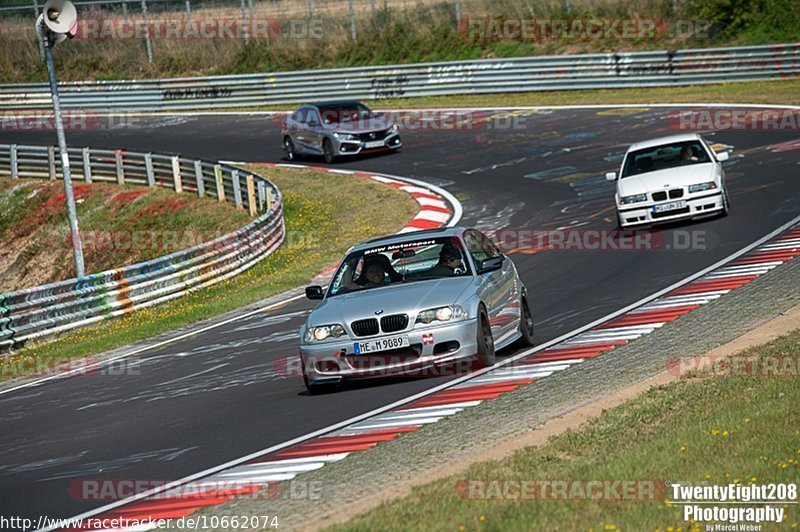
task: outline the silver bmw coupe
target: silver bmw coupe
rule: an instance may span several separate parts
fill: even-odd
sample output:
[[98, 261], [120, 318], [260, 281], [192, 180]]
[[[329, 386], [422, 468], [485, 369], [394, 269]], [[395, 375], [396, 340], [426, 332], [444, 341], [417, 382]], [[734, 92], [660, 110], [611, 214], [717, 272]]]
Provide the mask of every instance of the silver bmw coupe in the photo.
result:
[[481, 232], [471, 228], [451, 227], [390, 236], [362, 243], [350, 249], [336, 271], [328, 287], [310, 286], [305, 289], [307, 298], [321, 300], [300, 330], [300, 347], [304, 380], [310, 393], [332, 391], [342, 380], [401, 375], [424, 375], [426, 369], [452, 366], [461, 361], [477, 362], [480, 367], [495, 364], [495, 351], [517, 341], [528, 346], [533, 345], [534, 325], [527, 292], [512, 261]]

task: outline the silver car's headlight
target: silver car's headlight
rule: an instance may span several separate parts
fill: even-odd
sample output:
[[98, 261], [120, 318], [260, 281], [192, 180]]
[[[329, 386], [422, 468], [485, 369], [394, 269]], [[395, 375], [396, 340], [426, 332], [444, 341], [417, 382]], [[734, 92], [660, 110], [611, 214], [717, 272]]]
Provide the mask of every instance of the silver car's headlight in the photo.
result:
[[395, 132], [399, 131], [399, 126], [396, 124], [392, 124], [391, 128], [390, 129], [391, 132]]
[[331, 325], [327, 325], [315, 327], [307, 327], [305, 334], [305, 340], [307, 343], [324, 341], [330, 338], [339, 338], [345, 334], [344, 328], [338, 324], [333, 324]]
[[647, 194], [634, 194], [636, 195], [623, 196], [620, 200], [620, 204], [626, 204], [637, 203], [642, 202], [647, 200]]
[[419, 312], [415, 323], [427, 325], [435, 321], [443, 322], [460, 320], [467, 317], [467, 313], [465, 309], [459, 305], [454, 305], [450, 306], [446, 306], [429, 309]]
[[716, 183], [713, 181], [695, 184], [689, 186], [689, 193], [701, 192], [707, 190], [716, 189], [717, 187]]
[[333, 132], [334, 137], [341, 140], [356, 140], [357, 136], [354, 134], [337, 132]]

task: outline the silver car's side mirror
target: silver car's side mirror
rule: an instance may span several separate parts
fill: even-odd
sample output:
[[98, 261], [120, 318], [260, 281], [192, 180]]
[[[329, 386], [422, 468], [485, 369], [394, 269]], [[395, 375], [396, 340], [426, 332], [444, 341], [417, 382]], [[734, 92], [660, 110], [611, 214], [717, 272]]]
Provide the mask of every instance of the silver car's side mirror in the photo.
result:
[[605, 175], [606, 180], [609, 181], [614, 181], [617, 179], [617, 175], [616, 172], [607, 172]]
[[313, 285], [305, 288], [305, 294], [308, 299], [313, 300], [320, 300], [324, 298], [324, 293], [322, 287], [318, 285]]
[[721, 162], [728, 160], [730, 155], [728, 151], [725, 151], [721, 152], [715, 152], [715, 156], [718, 161]]

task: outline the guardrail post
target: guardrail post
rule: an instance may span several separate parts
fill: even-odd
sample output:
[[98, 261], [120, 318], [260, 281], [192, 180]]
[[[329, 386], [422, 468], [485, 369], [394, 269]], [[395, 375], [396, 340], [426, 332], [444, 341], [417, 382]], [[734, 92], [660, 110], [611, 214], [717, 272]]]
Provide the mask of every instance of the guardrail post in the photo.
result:
[[248, 199], [249, 211], [250, 216], [256, 216], [258, 212], [256, 200], [254, 182], [252, 174], [247, 174], [246, 178], [247, 194]]
[[51, 180], [56, 180], [55, 158], [54, 153], [54, 146], [48, 146], [47, 149], [48, 164], [49, 178]]
[[175, 192], [180, 193], [182, 192], [182, 186], [180, 165], [179, 156], [172, 156], [172, 165], [174, 184]]
[[123, 0], [122, 7], [123, 18], [126, 20], [128, 19], [128, 13], [127, 2], [126, 2]]
[[16, 179], [19, 177], [18, 172], [18, 149], [16, 144], [12, 144], [10, 147], [10, 170], [12, 179]]
[[186, 19], [190, 21], [192, 17], [191, 4], [190, 0], [186, 0], [185, 4], [186, 8]]
[[155, 187], [155, 179], [152, 160], [152, 153], [145, 153], [144, 155], [145, 167], [146, 169], [147, 183], [149, 187]]
[[244, 43], [246, 46], [249, 42], [249, 30], [248, 25], [246, 19], [247, 18], [246, 11], [246, 7], [245, 0], [241, 0], [241, 14], [242, 24]]
[[349, 15], [351, 28], [351, 36], [353, 41], [356, 41], [357, 34], [356, 33], [356, 22], [354, 9], [353, 4], [353, 0], [348, 0], [349, 11]]
[[92, 183], [92, 176], [89, 147], [83, 147], [82, 151], [83, 169], [84, 179], [86, 183]]
[[203, 179], [202, 168], [202, 164], [200, 160], [194, 160], [195, 179], [196, 179], [197, 194], [201, 197], [205, 195], [204, 183]]
[[220, 165], [214, 165], [215, 177], [217, 190], [218, 202], [225, 202], [225, 193], [222, 173], [222, 169]]
[[307, 15], [310, 19], [312, 17], [313, 9], [313, 0], [307, 0]]
[[241, 191], [239, 179], [239, 170], [232, 170], [231, 175], [232, 182], [233, 186], [235, 204], [237, 209], [243, 209]]
[[455, 0], [455, 19], [457, 24], [460, 23], [461, 19], [461, 4], [460, 0]]
[[114, 151], [115, 156], [116, 172], [117, 183], [120, 185], [125, 185], [125, 179], [123, 163], [122, 156], [122, 150], [118, 149]]
[[265, 212], [266, 194], [266, 185], [263, 180], [259, 180], [257, 184], [258, 195], [259, 205], [259, 212]]

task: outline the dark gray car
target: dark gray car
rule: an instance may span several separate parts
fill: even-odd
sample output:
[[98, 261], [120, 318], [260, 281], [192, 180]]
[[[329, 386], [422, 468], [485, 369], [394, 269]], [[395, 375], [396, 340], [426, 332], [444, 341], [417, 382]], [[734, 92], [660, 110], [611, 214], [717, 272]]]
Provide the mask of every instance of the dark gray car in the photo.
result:
[[402, 146], [398, 126], [379, 113], [375, 113], [359, 101], [333, 101], [301, 106], [287, 117], [283, 124], [282, 133], [283, 148], [289, 160], [295, 160], [302, 155], [321, 155], [329, 165], [338, 157], [357, 155], [362, 153], [399, 150]]

